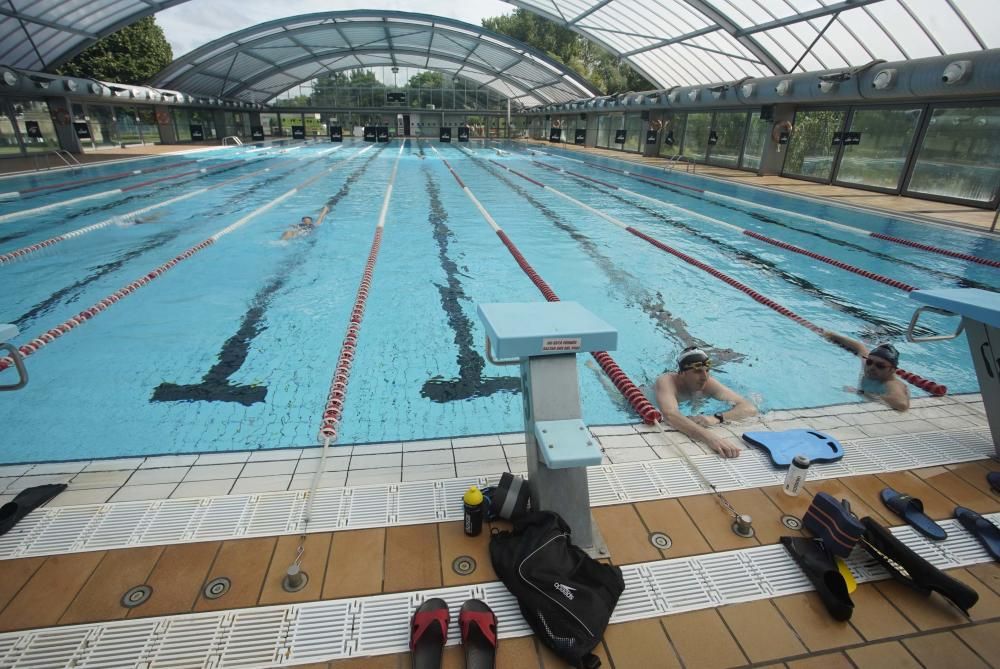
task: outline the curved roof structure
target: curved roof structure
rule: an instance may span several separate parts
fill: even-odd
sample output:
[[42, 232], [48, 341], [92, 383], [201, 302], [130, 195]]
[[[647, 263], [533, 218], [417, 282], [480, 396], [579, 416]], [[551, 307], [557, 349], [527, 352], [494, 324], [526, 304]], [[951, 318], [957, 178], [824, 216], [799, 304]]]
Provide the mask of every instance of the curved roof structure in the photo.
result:
[[217, 39], [181, 57], [154, 77], [152, 84], [195, 94], [264, 102], [298, 84], [328, 72], [379, 66], [410, 67], [437, 71], [468, 79], [490, 88], [524, 106], [562, 102], [594, 96], [598, 93], [580, 76], [530, 46], [477, 26], [436, 16], [389, 11], [366, 11], [362, 10], [301, 15], [260, 24]]
[[1000, 47], [1000, 21], [995, 0], [505, 0], [540, 15], [592, 39], [619, 56], [659, 87], [702, 84], [787, 73], [856, 67], [878, 59], [895, 61]]
[[102, 38], [146, 16], [188, 0], [31, 0], [16, 2], [3, 2], [0, 6], [0, 64], [12, 67], [40, 71], [56, 67]]

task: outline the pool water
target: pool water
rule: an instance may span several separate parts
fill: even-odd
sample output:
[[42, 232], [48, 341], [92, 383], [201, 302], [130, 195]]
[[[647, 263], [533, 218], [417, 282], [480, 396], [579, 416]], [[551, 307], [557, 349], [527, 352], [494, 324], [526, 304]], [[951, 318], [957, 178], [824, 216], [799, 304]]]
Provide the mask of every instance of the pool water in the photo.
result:
[[[561, 299], [577, 301], [619, 329], [618, 364], [637, 384], [648, 387], [688, 344], [710, 349], [719, 379], [767, 410], [858, 401], [844, 386], [857, 385], [859, 364], [850, 355], [725, 284], [580, 207], [501, 168], [502, 164], [621, 220], [733, 277], [813, 322], [868, 342], [892, 341], [901, 352], [901, 366], [961, 393], [978, 390], [965, 340], [909, 345], [903, 335], [915, 305], [904, 292], [746, 237], [716, 222], [731, 223], [922, 288], [972, 286], [997, 290], [1000, 270], [856, 235], [814, 219], [826, 219], [988, 258], [1000, 258], [1000, 242], [977, 235], [871, 215], [696, 177], [648, 169], [649, 174], [719, 193], [727, 198], [597, 170], [607, 159], [530, 152], [522, 146], [453, 145], [396, 140], [389, 144], [313, 144], [287, 153], [243, 147], [131, 164], [137, 168], [196, 159], [207, 172], [10, 219], [6, 214], [191, 170], [191, 165], [68, 189], [45, 190], [0, 203], [0, 255], [210, 185], [222, 186], [140, 216], [140, 224], [122, 220], [0, 266], [0, 321], [17, 324], [24, 344], [318, 174], [322, 176], [26, 359], [31, 381], [23, 390], [0, 394], [1, 463], [315, 446], [323, 408], [393, 166], [400, 161], [350, 380], [338, 444], [365, 443], [515, 431], [523, 427], [516, 368], [492, 366], [484, 361], [484, 331], [476, 316], [477, 303], [543, 300], [442, 162], [444, 157]], [[579, 364], [584, 420], [593, 425], [636, 421], [634, 412], [582, 355]], [[123, 171], [121, 165], [4, 181], [0, 192]], [[282, 233], [306, 214], [316, 218], [325, 205], [331, 210], [319, 228], [307, 236], [281, 242]], [[663, 201], [657, 204], [549, 168], [568, 169]], [[955, 326], [942, 318], [928, 322], [941, 333]], [[16, 373], [0, 371], [0, 383], [11, 383]]]

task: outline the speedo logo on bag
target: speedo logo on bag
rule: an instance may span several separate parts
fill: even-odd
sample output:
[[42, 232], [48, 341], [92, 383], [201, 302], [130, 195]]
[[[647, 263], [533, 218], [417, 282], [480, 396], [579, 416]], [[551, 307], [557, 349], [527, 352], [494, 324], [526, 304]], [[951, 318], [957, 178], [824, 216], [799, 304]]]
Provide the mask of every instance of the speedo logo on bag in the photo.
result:
[[574, 599], [574, 594], [575, 588], [574, 588], [555, 582], [552, 586], [567, 598], [567, 599], [572, 600]]

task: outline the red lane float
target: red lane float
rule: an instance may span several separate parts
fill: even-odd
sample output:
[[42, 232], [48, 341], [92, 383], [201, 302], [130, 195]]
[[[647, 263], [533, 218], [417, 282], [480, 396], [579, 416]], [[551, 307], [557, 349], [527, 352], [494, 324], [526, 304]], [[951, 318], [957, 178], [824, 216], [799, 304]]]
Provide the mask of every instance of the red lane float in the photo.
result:
[[199, 173], [212, 171], [220, 169], [245, 162], [241, 160], [232, 160], [203, 169], [193, 170], [155, 179], [149, 180], [128, 186], [120, 189], [121, 192], [129, 192], [147, 186]]
[[1000, 268], [1000, 261], [991, 259], [984, 258], [920, 243], [875, 232], [870, 232], [869, 236], [879, 239], [947, 256], [993, 267]]
[[103, 176], [73, 181], [66, 181], [48, 185], [38, 186], [19, 191], [20, 195], [58, 188], [74, 188], [101, 181], [109, 181], [132, 176], [139, 174], [147, 174], [179, 167], [197, 162], [193, 159], [167, 165], [151, 168], [115, 173]]
[[771, 238], [750, 230], [744, 230], [742, 234], [792, 252], [798, 253], [842, 269], [908, 292], [918, 289], [903, 282], [821, 255], [779, 240]]
[[[688, 255], [683, 253], [648, 235], [630, 226], [626, 228], [630, 233], [704, 271], [746, 294], [759, 303], [764, 305], [822, 336], [826, 331], [810, 321], [743, 284], [735, 279]], [[947, 393], [947, 387], [902, 369], [897, 369], [896, 374], [911, 384], [936, 396], [941, 396]]]

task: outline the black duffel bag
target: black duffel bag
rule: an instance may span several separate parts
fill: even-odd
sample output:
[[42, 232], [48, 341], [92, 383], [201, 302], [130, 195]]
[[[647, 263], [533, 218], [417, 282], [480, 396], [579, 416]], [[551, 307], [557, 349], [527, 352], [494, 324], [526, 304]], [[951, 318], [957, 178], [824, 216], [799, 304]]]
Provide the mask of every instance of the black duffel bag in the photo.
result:
[[621, 571], [618, 567], [597, 562], [570, 541], [570, 530], [561, 517], [553, 512], [532, 512], [514, 522], [513, 532], [500, 532], [493, 535], [489, 546], [493, 568], [509, 590], [517, 598], [523, 616], [540, 640], [560, 657], [576, 667], [591, 669], [601, 666], [600, 659], [591, 652], [599, 643], [617, 602], [625, 587]]

